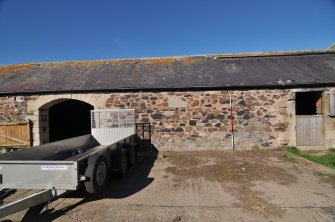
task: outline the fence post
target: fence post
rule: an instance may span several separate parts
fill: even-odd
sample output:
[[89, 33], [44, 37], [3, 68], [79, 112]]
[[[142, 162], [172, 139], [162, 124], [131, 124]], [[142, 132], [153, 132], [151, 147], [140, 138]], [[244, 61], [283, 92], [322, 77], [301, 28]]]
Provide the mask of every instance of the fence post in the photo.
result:
[[33, 127], [33, 123], [29, 118], [28, 121], [28, 125], [27, 123], [28, 133], [28, 140], [29, 142], [28, 146], [31, 147], [33, 146], [33, 140], [34, 142], [33, 137], [33, 133], [32, 131]]
[[149, 122], [148, 126], [149, 124], [149, 141], [151, 145], [151, 123]]

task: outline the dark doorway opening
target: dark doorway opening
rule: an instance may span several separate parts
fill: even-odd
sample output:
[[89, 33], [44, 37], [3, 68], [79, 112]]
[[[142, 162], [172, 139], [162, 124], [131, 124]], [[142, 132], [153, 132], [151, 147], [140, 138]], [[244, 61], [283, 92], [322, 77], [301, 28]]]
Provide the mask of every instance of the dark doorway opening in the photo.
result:
[[315, 115], [322, 114], [322, 92], [318, 91], [314, 92], [297, 92], [296, 95], [296, 115]]
[[68, 100], [57, 104], [53, 106], [49, 109], [49, 141], [52, 142], [60, 140], [78, 136], [88, 134], [90, 133], [90, 110], [94, 110], [94, 107], [87, 103], [75, 100]]

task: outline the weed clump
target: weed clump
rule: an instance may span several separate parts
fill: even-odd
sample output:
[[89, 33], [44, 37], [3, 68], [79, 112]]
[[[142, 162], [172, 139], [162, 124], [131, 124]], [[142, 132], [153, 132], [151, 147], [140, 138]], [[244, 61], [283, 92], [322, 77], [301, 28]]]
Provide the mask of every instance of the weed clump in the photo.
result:
[[286, 146], [285, 149], [286, 150], [290, 152], [295, 154], [299, 154], [300, 153], [300, 149], [299, 151], [296, 147], [292, 146]]

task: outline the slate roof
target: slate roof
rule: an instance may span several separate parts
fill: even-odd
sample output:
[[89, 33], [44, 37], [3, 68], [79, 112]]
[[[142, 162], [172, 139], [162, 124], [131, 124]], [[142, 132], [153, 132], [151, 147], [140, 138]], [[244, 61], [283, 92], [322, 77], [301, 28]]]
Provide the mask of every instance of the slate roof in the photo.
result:
[[113, 60], [66, 62], [42, 63], [0, 66], [0, 94], [27, 94], [74, 92], [146, 91], [183, 90], [212, 89], [266, 88], [280, 88], [322, 86], [335, 86], [335, 51], [329, 50], [327, 51], [298, 52], [247, 54], [231, 55], [213, 55], [178, 57]]

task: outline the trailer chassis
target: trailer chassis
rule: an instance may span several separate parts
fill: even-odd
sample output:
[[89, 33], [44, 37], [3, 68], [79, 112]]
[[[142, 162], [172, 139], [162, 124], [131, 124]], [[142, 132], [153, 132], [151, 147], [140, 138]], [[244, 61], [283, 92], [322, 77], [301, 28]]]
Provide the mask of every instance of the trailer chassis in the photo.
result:
[[[126, 114], [123, 117], [119, 110], [117, 112], [117, 122], [119, 124], [120, 132], [115, 128], [111, 129], [101, 130], [98, 126], [103, 126], [106, 121], [109, 125], [111, 121], [107, 119], [99, 119], [106, 113], [114, 118], [115, 114], [111, 110], [103, 111], [100, 110], [91, 112], [92, 130], [92, 134], [59, 141], [23, 150], [18, 151], [0, 156], [0, 189], [30, 189], [43, 190], [34, 194], [11, 203], [0, 206], [0, 218], [49, 201], [56, 199], [61, 196], [74, 191], [83, 185], [88, 193], [97, 193], [102, 191], [106, 186], [108, 179], [109, 171], [116, 171], [120, 177], [124, 176], [127, 170], [127, 167], [135, 164], [136, 148], [139, 144], [141, 139], [135, 132], [134, 114], [134, 110], [125, 110]], [[126, 124], [121, 122], [126, 119]]]

